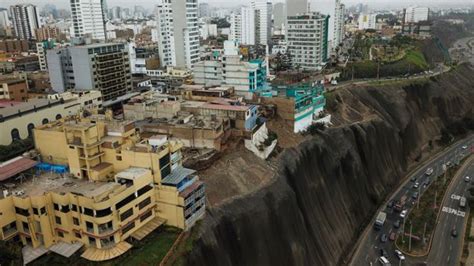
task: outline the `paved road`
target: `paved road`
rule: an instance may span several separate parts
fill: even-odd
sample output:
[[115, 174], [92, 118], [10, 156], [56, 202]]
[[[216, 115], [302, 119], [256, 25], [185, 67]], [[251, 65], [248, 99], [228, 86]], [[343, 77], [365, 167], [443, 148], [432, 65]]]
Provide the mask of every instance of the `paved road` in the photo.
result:
[[[463, 234], [465, 227], [465, 223], [468, 217], [468, 209], [460, 207], [460, 197], [466, 197], [469, 184], [464, 178], [467, 176], [474, 178], [474, 160], [470, 160], [466, 168], [463, 169], [460, 175], [455, 177], [457, 178], [446, 194], [442, 212], [440, 216], [433, 240], [432, 248], [427, 259], [428, 265], [441, 266], [459, 265], [458, 262], [460, 258], [462, 250]], [[457, 237], [453, 237], [451, 233], [454, 227], [458, 235]]]
[[451, 54], [452, 59], [459, 61], [460, 63], [465, 62], [469, 62], [474, 65], [474, 37], [468, 37], [459, 40], [454, 43], [453, 47], [449, 49], [449, 53]]
[[[403, 223], [399, 213], [394, 211], [393, 208], [387, 208], [387, 202], [399, 200], [404, 196], [408, 199], [405, 207], [408, 211], [416, 204], [416, 200], [411, 197], [416, 191], [421, 195], [429, 185], [425, 186], [426, 183], [432, 184], [431, 180], [443, 174], [442, 165], [448, 162], [455, 163], [466, 157], [471, 148], [474, 147], [474, 136], [469, 137], [456, 143], [444, 151], [434, 158], [425, 163], [410, 176], [407, 179], [381, 208], [379, 211], [383, 211], [387, 212], [387, 219], [382, 229], [378, 231], [372, 229], [375, 216], [362, 236], [360, 240], [357, 248], [350, 264], [355, 266], [364, 265], [377, 265], [377, 261], [380, 256], [380, 249], [384, 249], [387, 253], [387, 256], [390, 261], [398, 264], [398, 260], [395, 256], [394, 252], [395, 250], [393, 242], [389, 240], [384, 243], [380, 241], [382, 234], [390, 235], [393, 232], [401, 233], [403, 227]], [[399, 219], [401, 224], [400, 228], [395, 228], [394, 223]], [[434, 172], [430, 175], [426, 175], [427, 168], [432, 168]], [[416, 181], [420, 184], [418, 189], [412, 188]], [[467, 145], [466, 149], [462, 148]]]

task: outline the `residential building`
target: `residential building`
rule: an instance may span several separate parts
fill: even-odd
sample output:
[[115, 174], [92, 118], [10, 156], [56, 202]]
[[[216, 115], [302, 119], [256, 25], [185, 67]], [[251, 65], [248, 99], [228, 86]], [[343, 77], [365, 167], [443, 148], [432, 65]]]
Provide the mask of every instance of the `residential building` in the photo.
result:
[[414, 37], [423, 38], [427, 38], [431, 37], [431, 34], [432, 22], [428, 21], [421, 21], [417, 23], [404, 23], [402, 26], [402, 33], [408, 35], [410, 35]]
[[328, 32], [329, 16], [314, 12], [310, 13], [294, 16], [288, 16], [287, 19], [288, 26], [286, 39], [291, 57], [293, 67], [308, 70], [320, 70], [328, 60]]
[[70, 2], [71, 7], [71, 11], [73, 26], [72, 24], [73, 29], [71, 32], [71, 37], [79, 37], [88, 36], [96, 40], [105, 40], [106, 38], [105, 22], [106, 16], [104, 7], [105, 3], [105, 0], [75, 0]]
[[7, 73], [11, 73], [15, 71], [38, 71], [39, 67], [38, 56], [33, 54], [28, 55], [10, 55], [6, 57], [0, 59], [0, 73], [6, 74]]
[[97, 91], [89, 91], [85, 92], [70, 92], [59, 94], [54, 94], [45, 99], [32, 99], [28, 101], [2, 108], [0, 108], [0, 145], [8, 145], [13, 141], [19, 139], [25, 139], [33, 136], [33, 129], [37, 126], [49, 123], [70, 115], [77, 115], [80, 110], [85, 109], [100, 108], [102, 105], [101, 94]]
[[126, 44], [120, 43], [97, 43], [99, 44], [80, 45], [53, 49], [47, 51], [47, 60], [51, 83], [53, 89], [58, 92], [63, 92], [70, 89], [81, 90], [97, 90], [101, 91], [105, 106], [113, 103], [129, 93], [132, 89], [130, 66], [130, 61]]
[[1, 80], [0, 78], [0, 99], [5, 99], [13, 101], [26, 101], [28, 98], [28, 89], [27, 82], [23, 79], [11, 79]]
[[[183, 168], [182, 163], [182, 143], [167, 140], [166, 136], [159, 136], [143, 139], [138, 136], [133, 122], [112, 120], [103, 116], [91, 116], [86, 118], [69, 117], [36, 128], [34, 134], [35, 143], [42, 162], [36, 166], [35, 178], [29, 178], [19, 182], [0, 198], [0, 211], [2, 215], [0, 240], [7, 240], [17, 236], [25, 246], [24, 252], [32, 252], [25, 264], [49, 250], [66, 256], [70, 256], [84, 246], [81, 257], [93, 261], [105, 261], [120, 256], [132, 247], [128, 239], [141, 240], [157, 228], [165, 224], [187, 230], [205, 214], [205, 185], [199, 179], [194, 170]], [[9, 179], [12, 175], [4, 175], [2, 180]], [[14, 182], [11, 178], [8, 182]]]
[[256, 17], [255, 21], [256, 30], [255, 28], [256, 38], [256, 43], [263, 45], [268, 45], [271, 39], [272, 31], [272, 3], [267, 0], [251, 0], [251, 7], [255, 12]]
[[280, 34], [284, 34], [284, 31], [286, 23], [286, 8], [285, 3], [277, 3], [273, 5], [273, 10], [272, 8], [273, 14], [273, 18], [274, 32], [279, 32]]
[[345, 22], [345, 5], [341, 3], [341, 1], [340, 0], [336, 0], [335, 5], [334, 27], [333, 38], [333, 49], [334, 49], [340, 44], [341, 44], [344, 38], [345, 32], [344, 28]]
[[230, 29], [229, 40], [234, 41], [242, 42], [242, 35], [241, 37], [242, 29], [242, 16], [240, 13], [236, 13], [232, 12], [230, 16]]
[[41, 27], [36, 29], [35, 32], [36, 40], [41, 41], [46, 40], [53, 39], [57, 40], [60, 39], [61, 33], [59, 29], [59, 28], [52, 26], [43, 26]]
[[196, 63], [193, 72], [194, 76], [194, 83], [199, 84], [209, 87], [214, 86], [221, 86], [223, 79], [223, 75], [222, 70], [223, 72], [222, 62], [214, 60], [207, 60]]
[[184, 0], [159, 0], [161, 1], [158, 5], [157, 24], [158, 36], [160, 36], [159, 50], [159, 55], [162, 66], [172, 66], [185, 67], [191, 70], [195, 63], [199, 62], [199, 37], [198, 14], [197, 0], [190, 1]]
[[210, 7], [208, 3], [199, 3], [199, 17], [210, 17]]
[[248, 7], [242, 7], [240, 16], [241, 16], [240, 22], [241, 24], [241, 31], [240, 29], [241, 37], [241, 44], [246, 45], [255, 45], [257, 40], [256, 39], [256, 16], [255, 9]]
[[2, 51], [8, 53], [17, 53], [28, 52], [29, 50], [29, 45], [27, 40], [21, 39], [3, 39], [5, 40], [0, 40], [0, 51]]
[[0, 9], [0, 29], [3, 29], [11, 27], [11, 22], [9, 18], [8, 11], [7, 9], [1, 8]]
[[308, 12], [309, 11], [308, 8], [308, 0], [286, 0], [286, 15], [289, 16], [295, 16], [299, 14], [304, 14]]
[[155, 46], [150, 46], [138, 47], [135, 42], [129, 42], [128, 45], [131, 73], [134, 74], [141, 74], [145, 75], [149, 69], [153, 68], [151, 65], [151, 61], [156, 60], [156, 62], [159, 62], [158, 55], [158, 48]]
[[27, 40], [36, 38], [35, 33], [35, 29], [41, 26], [40, 23], [38, 10], [37, 10], [36, 6], [29, 4], [25, 5], [23, 4], [19, 4], [10, 7], [10, 12], [11, 14], [16, 37], [20, 39], [25, 39]]
[[293, 132], [296, 133], [304, 131], [312, 124], [319, 119], [319, 117], [322, 113], [325, 107], [326, 102], [324, 94], [324, 88], [322, 85], [300, 84], [294, 84], [296, 85], [280, 86], [274, 86], [272, 95], [278, 95], [275, 97], [263, 98], [265, 103], [269, 104], [273, 104], [277, 106], [277, 113], [281, 118], [290, 122], [293, 126]]
[[56, 42], [53, 40], [43, 39], [43, 41], [39, 42], [36, 43], [36, 51], [41, 72], [42, 71], [46, 71], [48, 70], [47, 66], [46, 51], [49, 49], [54, 49], [56, 46]]
[[361, 13], [359, 16], [358, 21], [358, 29], [361, 30], [372, 29], [376, 29], [376, 20], [377, 14], [372, 13], [370, 14]]
[[429, 19], [429, 13], [430, 11], [428, 7], [422, 7], [412, 6], [414, 7], [409, 7], [405, 9], [404, 10], [404, 23], [416, 23], [422, 21], [428, 21]]

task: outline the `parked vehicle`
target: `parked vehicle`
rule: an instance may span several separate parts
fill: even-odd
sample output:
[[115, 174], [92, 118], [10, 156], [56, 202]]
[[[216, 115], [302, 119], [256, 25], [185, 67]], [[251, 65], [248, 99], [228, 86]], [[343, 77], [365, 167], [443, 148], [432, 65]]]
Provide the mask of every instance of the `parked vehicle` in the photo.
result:
[[393, 225], [395, 229], [396, 227], [397, 229], [400, 228], [401, 222], [400, 220], [396, 220]]
[[397, 250], [395, 250], [395, 253], [398, 259], [402, 261], [406, 260], [405, 259], [405, 257], [401, 251]]
[[457, 237], [457, 231], [455, 227], [451, 230], [451, 233], [452, 237]]
[[400, 201], [398, 201], [395, 205], [394, 210], [400, 212], [402, 211], [405, 205], [407, 198], [407, 196], [405, 195], [401, 197]]
[[413, 186], [413, 188], [417, 189], [418, 187], [419, 189], [419, 184], [420, 186], [419, 182], [416, 182]]
[[470, 181], [470, 177], [469, 176], [465, 176], [464, 180], [465, 182], [469, 182]]
[[460, 200], [460, 204], [459, 204], [461, 208], [465, 208], [466, 206], [466, 198], [465, 197], [461, 197]]
[[386, 234], [382, 234], [381, 238], [380, 239], [381, 242], [383, 243], [387, 242], [388, 238]]
[[394, 205], [394, 200], [390, 200], [387, 204], [387, 208], [392, 208]]
[[407, 214], [407, 210], [403, 210], [400, 214], [400, 217], [404, 219], [405, 218]]
[[432, 169], [431, 167], [427, 169], [425, 173], [426, 175], [431, 176], [429, 175], [433, 174], [433, 170], [434, 172], [433, 167]]
[[389, 266], [391, 265], [389, 261], [385, 256], [381, 256], [378, 261], [381, 264], [379, 265], [385, 266]]
[[385, 212], [380, 212], [377, 216], [374, 225], [375, 230], [378, 230], [382, 228], [385, 222], [387, 215]]
[[412, 197], [413, 199], [417, 199], [418, 197], [418, 192], [414, 192], [412, 195]]
[[392, 232], [389, 237], [390, 242], [391, 241], [395, 241], [396, 237], [396, 233], [394, 232]]

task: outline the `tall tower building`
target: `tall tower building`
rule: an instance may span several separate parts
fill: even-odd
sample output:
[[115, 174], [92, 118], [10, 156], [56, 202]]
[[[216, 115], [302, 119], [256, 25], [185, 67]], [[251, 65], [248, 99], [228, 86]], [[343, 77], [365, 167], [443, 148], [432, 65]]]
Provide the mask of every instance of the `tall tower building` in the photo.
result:
[[344, 33], [345, 13], [345, 5], [341, 4], [340, 0], [336, 0], [335, 11], [334, 22], [333, 43], [333, 49], [339, 45], [343, 40], [345, 32]]
[[280, 30], [284, 29], [286, 22], [286, 8], [284, 3], [275, 3], [277, 4], [273, 5], [273, 11], [272, 9], [273, 15], [273, 22], [275, 30]]
[[329, 16], [314, 12], [293, 16], [287, 16], [288, 26], [286, 38], [288, 45], [288, 50], [292, 56], [292, 66], [306, 70], [320, 70], [326, 62], [328, 58], [328, 32]]
[[73, 21], [73, 30], [70, 34], [74, 37], [80, 37], [88, 35], [93, 39], [100, 40], [105, 40], [106, 38], [105, 21], [106, 17], [105, 0], [70, 0], [71, 9], [71, 13]]
[[231, 26], [230, 27], [230, 31], [229, 40], [236, 41], [238, 41], [240, 44], [242, 41], [241, 37], [242, 21], [241, 22], [242, 17], [241, 14], [236, 13], [232, 13], [230, 17], [230, 22]]
[[10, 10], [12, 18], [16, 36], [21, 39], [35, 39], [35, 29], [40, 27], [39, 15], [36, 6], [29, 4], [26, 5], [21, 4], [15, 5], [10, 7]]
[[267, 45], [271, 39], [272, 21], [272, 3], [265, 0], [252, 0], [251, 6], [255, 11], [256, 21], [255, 25], [256, 27], [255, 31], [256, 35], [256, 41], [258, 44]]
[[11, 22], [10, 22], [8, 13], [7, 9], [0, 8], [0, 28], [6, 28], [11, 26]]
[[296, 16], [297, 14], [301, 14], [306, 13], [309, 11], [308, 8], [308, 0], [286, 0], [286, 4], [287, 16]]
[[245, 45], [255, 45], [256, 43], [256, 13], [254, 9], [249, 7], [242, 7], [241, 10], [241, 43]]
[[157, 24], [159, 40], [159, 54], [162, 65], [170, 65], [192, 69], [194, 64], [199, 61], [199, 40], [198, 11], [198, 4], [197, 0], [161, 0], [157, 7], [158, 12], [157, 17]]

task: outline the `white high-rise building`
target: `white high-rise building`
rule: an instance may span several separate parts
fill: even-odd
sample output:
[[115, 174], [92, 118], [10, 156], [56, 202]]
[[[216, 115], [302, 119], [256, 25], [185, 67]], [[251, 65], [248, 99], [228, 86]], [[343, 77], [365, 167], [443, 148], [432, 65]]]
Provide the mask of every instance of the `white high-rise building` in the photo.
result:
[[233, 13], [232, 13], [230, 17], [230, 25], [231, 23], [230, 29], [229, 40], [235, 41], [242, 42], [241, 36], [242, 26], [241, 20], [242, 18], [241, 14]]
[[286, 0], [286, 12], [287, 16], [296, 16], [297, 14], [301, 14], [306, 13], [309, 11], [308, 8], [308, 0]]
[[256, 28], [255, 30], [256, 34], [256, 42], [259, 44], [266, 45], [270, 42], [271, 38], [272, 24], [272, 3], [265, 0], [251, 0], [251, 7], [255, 10], [256, 20], [256, 24], [255, 22]]
[[194, 64], [199, 61], [199, 37], [200, 35], [198, 21], [198, 4], [197, 0], [161, 0], [157, 7], [158, 12], [157, 17], [157, 24], [159, 40], [159, 54], [162, 66], [169, 66], [185, 67], [192, 70]]
[[70, 0], [71, 12], [73, 23], [72, 31], [70, 36], [76, 37], [80, 37], [88, 35], [93, 39], [100, 40], [106, 40], [105, 20], [106, 16], [105, 15], [106, 10], [104, 9], [105, 5], [105, 0]]
[[365, 14], [363, 13], [359, 15], [358, 22], [358, 26], [359, 30], [374, 29], [376, 28], [376, 20], [377, 14]]
[[287, 17], [288, 25], [286, 38], [288, 46], [288, 50], [291, 55], [292, 65], [294, 68], [298, 68], [306, 70], [320, 70], [326, 62], [328, 58], [328, 32], [329, 16], [314, 12], [303, 14]]
[[345, 5], [341, 4], [340, 0], [336, 0], [335, 11], [334, 22], [333, 43], [333, 49], [339, 45], [343, 40], [345, 32], [344, 33], [345, 13]]
[[7, 9], [0, 9], [0, 28], [6, 28], [11, 26], [11, 22], [10, 22]]
[[28, 4], [26, 5], [21, 4], [15, 5], [10, 7], [10, 10], [15, 31], [17, 38], [22, 39], [36, 39], [35, 33], [35, 29], [39, 28], [41, 26], [40, 23], [38, 11], [35, 5]]
[[427, 7], [410, 7], [405, 9], [404, 20], [405, 23], [416, 23], [422, 21], [427, 21], [429, 18], [429, 8]]
[[256, 13], [254, 9], [249, 7], [242, 7], [241, 10], [241, 44], [248, 45], [255, 45], [256, 43]]
[[286, 8], [284, 3], [277, 3], [273, 5], [273, 11], [272, 9], [273, 15], [274, 31], [280, 31], [280, 32], [285, 28], [286, 20]]

